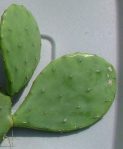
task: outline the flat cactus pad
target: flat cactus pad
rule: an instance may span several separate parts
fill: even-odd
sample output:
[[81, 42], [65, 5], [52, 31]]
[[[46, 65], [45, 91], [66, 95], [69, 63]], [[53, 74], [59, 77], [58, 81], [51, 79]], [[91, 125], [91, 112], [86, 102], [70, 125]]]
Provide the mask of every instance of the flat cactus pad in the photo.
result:
[[13, 4], [7, 8], [3, 14], [1, 18], [0, 29], [0, 47], [1, 53], [3, 60], [6, 75], [7, 79], [7, 94], [12, 96], [25, 86], [30, 79], [38, 63], [40, 58], [40, 54], [41, 42], [39, 29], [35, 20], [31, 13], [24, 7], [25, 6], [20, 5]]
[[11, 101], [9, 97], [5, 95], [4, 96], [1, 92], [0, 94], [0, 142], [2, 140], [8, 131], [12, 126], [13, 125], [11, 113]]
[[102, 58], [98, 56], [84, 53], [73, 53], [75, 54], [70, 54], [57, 59], [51, 62], [40, 74], [34, 82], [30, 91], [30, 92], [23, 103], [17, 111], [13, 117], [14, 122], [14, 126], [19, 127], [24, 127], [31, 128], [48, 131], [61, 132], [66, 132], [83, 128], [87, 127], [93, 124], [103, 117], [103, 116], [108, 110], [112, 103], [114, 99], [116, 87], [116, 75], [113, 66], [106, 61]]

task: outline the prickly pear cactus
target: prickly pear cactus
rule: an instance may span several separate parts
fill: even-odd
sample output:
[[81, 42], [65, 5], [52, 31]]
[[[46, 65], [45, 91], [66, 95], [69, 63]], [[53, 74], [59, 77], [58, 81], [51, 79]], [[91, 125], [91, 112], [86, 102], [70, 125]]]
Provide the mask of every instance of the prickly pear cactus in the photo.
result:
[[40, 54], [41, 42], [39, 29], [35, 20], [31, 13], [23, 6], [21, 5], [12, 4], [4, 13], [1, 18], [0, 33], [0, 45], [1, 55], [2, 55], [5, 68], [5, 71], [7, 79], [7, 91], [8, 95], [13, 95], [18, 92], [21, 88], [23, 88], [30, 79], [38, 63], [40, 58]]
[[80, 53], [76, 53], [64, 56], [52, 62], [45, 68], [34, 82], [30, 92], [21, 106], [18, 110], [13, 117], [14, 122], [14, 126], [19, 127], [24, 127], [37, 129], [42, 130], [60, 132], [65, 132], [87, 127], [93, 124], [103, 117], [103, 116], [107, 111], [111, 105], [114, 99], [116, 87], [116, 83], [115, 72], [113, 66], [103, 59], [95, 55], [86, 54]]
[[4, 96], [1, 92], [0, 94], [0, 140], [1, 142], [2, 138], [3, 140], [5, 135], [12, 126], [13, 124], [11, 114], [11, 101], [9, 97], [5, 95]]

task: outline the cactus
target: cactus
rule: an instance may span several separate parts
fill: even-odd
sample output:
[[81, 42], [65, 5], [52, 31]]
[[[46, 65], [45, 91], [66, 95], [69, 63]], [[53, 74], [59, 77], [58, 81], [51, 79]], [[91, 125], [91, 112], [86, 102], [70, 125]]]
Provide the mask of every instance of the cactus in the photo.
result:
[[4, 140], [5, 135], [12, 126], [13, 124], [11, 114], [11, 102], [10, 97], [7, 96], [2, 94], [1, 92], [0, 95], [0, 142], [3, 138]]
[[12, 4], [3, 14], [1, 18], [0, 33], [0, 51], [2, 56], [5, 69], [6, 79], [7, 77], [6, 87], [6, 91], [8, 95], [12, 96], [25, 86], [30, 79], [39, 61], [40, 57], [40, 52], [41, 42], [39, 29], [35, 20], [31, 13], [23, 6], [21, 5]]
[[114, 99], [116, 87], [116, 75], [113, 66], [106, 61], [102, 58], [98, 56], [84, 53], [73, 53], [75, 54], [70, 54], [57, 59], [51, 62], [40, 74], [34, 82], [30, 91], [28, 95], [25, 100], [17, 111], [13, 116], [14, 126], [17, 127], [23, 127], [32, 128], [40, 130], [59, 132], [66, 132], [83, 128], [88, 127], [100, 120], [108, 110], [112, 103]]

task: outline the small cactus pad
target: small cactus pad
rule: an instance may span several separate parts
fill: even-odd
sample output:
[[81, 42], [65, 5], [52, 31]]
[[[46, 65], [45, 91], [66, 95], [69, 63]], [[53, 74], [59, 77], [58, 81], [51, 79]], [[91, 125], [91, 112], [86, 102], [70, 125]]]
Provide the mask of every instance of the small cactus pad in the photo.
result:
[[75, 130], [82, 128], [87, 127], [93, 124], [103, 117], [103, 116], [107, 111], [111, 105], [114, 99], [116, 87], [116, 80], [115, 71], [113, 66], [100, 57], [94, 55], [82, 53], [73, 53], [75, 54], [70, 54], [57, 59], [51, 62], [40, 74], [34, 82], [30, 91], [30, 92], [23, 103], [13, 117], [14, 121], [14, 126], [19, 127], [24, 127], [37, 129], [42, 130], [60, 132], [65, 132]]
[[19, 91], [19, 90], [25, 86], [30, 79], [39, 61], [40, 57], [40, 50], [41, 44], [40, 33], [36, 22], [33, 16], [32, 15], [24, 6], [20, 5], [12, 4], [4, 13], [1, 18], [0, 33], [0, 48], [3, 59], [4, 66], [7, 79], [7, 94], [9, 95], [13, 95]]
[[4, 96], [1, 92], [0, 94], [0, 142], [5, 136], [5, 135], [12, 126], [13, 124], [11, 114], [11, 101], [9, 97], [5, 95]]

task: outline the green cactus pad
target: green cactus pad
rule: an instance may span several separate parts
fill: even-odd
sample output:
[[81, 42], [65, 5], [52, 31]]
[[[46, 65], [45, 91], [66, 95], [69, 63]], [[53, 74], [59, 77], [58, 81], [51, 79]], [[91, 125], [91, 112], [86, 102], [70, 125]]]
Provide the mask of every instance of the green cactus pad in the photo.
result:
[[2, 54], [7, 80], [7, 94], [9, 95], [13, 95], [19, 91], [19, 90], [25, 86], [30, 79], [39, 61], [40, 57], [40, 50], [41, 44], [40, 33], [36, 22], [33, 16], [32, 15], [24, 6], [20, 5], [12, 4], [4, 13], [1, 18], [0, 33], [0, 44], [1, 56]]
[[19, 127], [24, 127], [37, 129], [42, 130], [58, 132], [65, 132], [87, 127], [93, 124], [103, 117], [103, 116], [107, 111], [111, 105], [114, 99], [116, 87], [116, 76], [113, 66], [100, 57], [95, 55], [79, 53], [75, 53], [73, 54], [67, 55], [57, 59], [50, 63], [40, 74], [34, 82], [30, 91], [30, 92], [23, 103], [13, 117], [14, 121], [14, 126]]
[[6, 96], [1, 93], [0, 94], [0, 142], [4, 137], [5, 135], [12, 126], [13, 124], [11, 114], [11, 102], [10, 97]]

